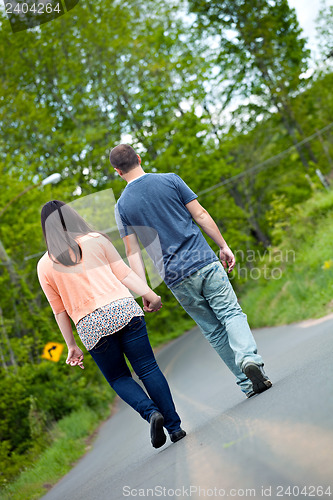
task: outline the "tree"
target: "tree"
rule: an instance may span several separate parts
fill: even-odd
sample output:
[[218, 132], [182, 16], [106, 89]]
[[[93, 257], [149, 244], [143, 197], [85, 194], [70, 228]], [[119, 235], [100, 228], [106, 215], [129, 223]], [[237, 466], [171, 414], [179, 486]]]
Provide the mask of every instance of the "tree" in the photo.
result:
[[97, 1], [92, 3], [83, 0], [73, 11], [37, 29], [13, 34], [3, 31], [1, 37], [0, 61], [5, 70], [1, 80], [2, 105], [1, 126], [2, 157], [11, 158], [10, 169], [22, 170], [26, 173], [48, 175], [52, 170], [62, 172], [85, 189], [85, 184], [105, 185], [111, 177], [106, 153], [110, 147], [119, 142], [123, 134], [131, 134], [135, 140], [150, 147], [148, 138], [161, 124], [165, 124], [184, 99], [199, 92], [200, 66], [186, 43], [186, 31], [175, 15], [173, 7], [162, 1], [146, 1], [138, 0], [122, 3]]
[[[171, 5], [159, 0], [120, 2], [90, 2], [82, 0], [76, 9], [58, 19], [26, 32], [10, 33], [7, 19], [2, 15], [0, 62], [4, 69], [0, 81], [1, 100], [0, 121], [0, 160], [2, 183], [7, 188], [0, 191], [0, 210], [18, 191], [55, 171], [62, 173], [63, 180], [59, 189], [54, 189], [60, 199], [69, 200], [75, 194], [87, 194], [111, 185], [118, 195], [123, 186], [117, 180], [108, 160], [108, 149], [120, 141], [125, 133], [131, 134], [132, 141], [148, 151], [151, 158], [158, 156], [154, 146], [154, 137], [160, 134], [160, 126], [168, 133], [168, 124], [172, 124], [182, 101], [200, 92], [200, 56], [192, 53], [186, 42], [186, 31]], [[11, 292], [2, 300], [4, 314], [11, 319], [19, 286], [25, 284], [27, 293], [41, 295], [36, 280], [25, 280], [26, 272], [33, 272], [34, 262], [24, 263], [24, 256], [43, 250], [39, 222], [39, 208], [50, 189], [43, 194], [30, 193], [23, 197], [2, 216], [0, 235], [4, 250], [0, 255], [3, 284], [8, 285]], [[20, 321], [14, 321], [13, 328], [17, 335], [25, 335], [26, 329]]]
[[333, 53], [333, 6], [327, 6], [323, 3], [320, 11], [316, 20], [317, 22], [317, 36], [319, 43], [320, 54], [319, 59], [325, 61], [330, 60], [332, 63]]
[[[306, 42], [301, 33], [294, 9], [290, 8], [287, 0], [256, 0], [249, 2], [242, 0], [225, 0], [219, 1], [189, 0], [189, 9], [197, 14], [197, 21], [195, 25], [202, 33], [206, 32], [217, 37], [219, 43], [215, 63], [224, 82], [223, 92], [227, 97], [224, 107], [230, 103], [232, 98], [239, 97], [246, 98], [247, 121], [251, 120], [254, 125], [258, 119], [269, 116], [275, 109], [281, 118], [282, 122], [294, 144], [305, 137], [303, 129], [295, 115], [292, 104], [293, 98], [304, 89], [306, 82], [302, 76], [307, 68], [309, 53], [305, 46]], [[309, 145], [305, 144], [303, 148], [296, 146], [304, 167], [308, 168], [310, 160], [316, 163], [316, 159]]]

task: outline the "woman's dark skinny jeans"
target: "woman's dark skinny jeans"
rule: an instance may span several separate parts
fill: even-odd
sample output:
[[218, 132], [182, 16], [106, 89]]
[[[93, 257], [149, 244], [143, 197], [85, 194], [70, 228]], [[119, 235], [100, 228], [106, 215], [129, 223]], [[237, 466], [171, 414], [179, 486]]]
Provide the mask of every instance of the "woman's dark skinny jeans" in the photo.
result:
[[[155, 411], [159, 411], [164, 417], [164, 425], [170, 434], [179, 430], [181, 421], [176, 411], [169, 386], [155, 359], [148, 337], [144, 316], [139, 316], [133, 318], [124, 328], [113, 334], [103, 336], [94, 348], [89, 351], [97, 365], [110, 385], [119, 396], [149, 422], [151, 414]], [[143, 383], [149, 396], [145, 392], [137, 382], [133, 380], [131, 373], [126, 363], [124, 355], [127, 357], [137, 375]]]

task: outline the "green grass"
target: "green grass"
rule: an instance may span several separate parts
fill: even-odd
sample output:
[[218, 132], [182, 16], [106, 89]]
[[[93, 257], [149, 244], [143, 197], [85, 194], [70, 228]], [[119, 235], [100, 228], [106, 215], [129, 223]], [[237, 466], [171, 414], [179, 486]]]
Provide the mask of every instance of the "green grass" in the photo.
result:
[[[249, 320], [252, 327], [259, 327], [285, 324], [310, 318], [316, 318], [321, 317], [333, 311], [333, 192], [317, 195], [302, 206], [301, 210], [291, 221], [284, 238], [278, 248], [273, 249], [263, 264], [270, 269], [280, 267], [283, 276], [279, 279], [266, 279], [252, 280], [247, 282], [241, 295], [241, 305]], [[295, 260], [291, 259], [287, 262], [278, 263], [273, 261], [273, 256], [278, 252], [294, 251]]]
[[91, 442], [91, 437], [103, 418], [104, 420], [110, 413], [109, 409], [102, 414], [98, 414], [88, 408], [84, 408], [79, 411], [74, 412], [57, 423], [51, 433], [52, 434], [53, 442], [48, 449], [43, 452], [34, 465], [30, 467], [19, 476], [17, 480], [0, 492], [0, 496], [1, 500], [29, 500], [38, 499], [45, 495], [49, 488], [65, 475], [73, 466], [76, 461], [89, 449], [88, 438]]

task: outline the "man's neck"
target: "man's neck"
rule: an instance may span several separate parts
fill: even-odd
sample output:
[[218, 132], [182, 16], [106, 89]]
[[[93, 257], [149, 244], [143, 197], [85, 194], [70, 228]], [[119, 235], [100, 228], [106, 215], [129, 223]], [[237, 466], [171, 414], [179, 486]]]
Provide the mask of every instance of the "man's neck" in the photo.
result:
[[145, 175], [145, 173], [141, 166], [139, 166], [135, 168], [122, 176], [124, 180], [128, 183], [129, 183], [138, 178], [144, 175]]

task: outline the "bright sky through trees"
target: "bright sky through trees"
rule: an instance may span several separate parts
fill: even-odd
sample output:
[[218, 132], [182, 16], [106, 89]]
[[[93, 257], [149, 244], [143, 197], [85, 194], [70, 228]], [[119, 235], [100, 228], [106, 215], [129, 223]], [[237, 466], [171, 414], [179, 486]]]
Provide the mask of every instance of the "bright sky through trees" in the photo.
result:
[[[322, 0], [288, 0], [290, 6], [296, 9], [298, 20], [304, 32], [304, 34], [309, 40], [309, 46], [314, 53], [313, 55], [317, 56], [316, 51], [316, 18], [323, 3]], [[325, 4], [328, 6], [333, 5], [333, 0], [325, 0]]]

